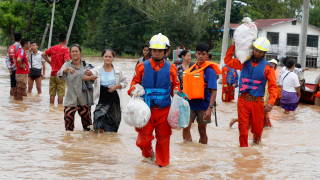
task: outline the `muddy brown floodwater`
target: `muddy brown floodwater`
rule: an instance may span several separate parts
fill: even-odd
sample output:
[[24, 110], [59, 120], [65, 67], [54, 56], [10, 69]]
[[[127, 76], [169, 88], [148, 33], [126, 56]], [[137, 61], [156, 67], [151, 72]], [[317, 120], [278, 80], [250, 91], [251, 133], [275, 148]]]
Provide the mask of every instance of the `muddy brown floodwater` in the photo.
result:
[[[236, 103], [225, 103], [221, 101], [221, 87], [219, 83], [217, 103], [218, 128], [214, 123], [208, 124], [208, 145], [202, 145], [197, 143], [199, 137], [196, 124], [191, 127], [194, 143], [183, 143], [181, 132], [173, 130], [170, 149], [171, 154], [170, 165], [164, 168], [160, 168], [149, 162], [144, 162], [139, 148], [135, 146], [137, 134], [133, 128], [127, 125], [122, 120], [118, 134], [110, 133], [99, 134], [92, 132], [82, 132], [80, 117], [76, 114], [75, 131], [69, 132], [64, 131], [63, 106], [49, 105], [48, 85], [49, 79], [45, 79], [42, 84], [43, 94], [37, 96], [35, 87], [30, 95], [21, 102], [14, 101], [9, 95], [10, 84], [8, 71], [5, 65], [5, 49], [1, 47], [0, 52], [0, 112], [1, 116], [0, 125], [0, 179], [90, 179], [224, 179], [320, 179], [320, 173], [320, 121], [320, 109], [311, 105], [299, 104], [296, 114], [290, 115], [281, 114], [279, 107], [274, 107], [270, 115], [273, 127], [265, 129], [262, 138], [262, 144], [258, 146], [250, 146], [246, 148], [239, 148], [237, 124], [231, 129], [228, 128], [229, 120], [237, 117], [236, 110]], [[123, 70], [130, 84], [136, 60], [116, 58], [114, 64]], [[306, 72], [307, 82], [313, 82], [319, 70], [313, 69]], [[95, 65], [103, 64], [102, 59], [91, 58], [82, 58]], [[129, 97], [123, 90], [124, 103], [128, 103]], [[49, 76], [50, 68], [45, 76]], [[252, 142], [252, 134], [248, 137]]]

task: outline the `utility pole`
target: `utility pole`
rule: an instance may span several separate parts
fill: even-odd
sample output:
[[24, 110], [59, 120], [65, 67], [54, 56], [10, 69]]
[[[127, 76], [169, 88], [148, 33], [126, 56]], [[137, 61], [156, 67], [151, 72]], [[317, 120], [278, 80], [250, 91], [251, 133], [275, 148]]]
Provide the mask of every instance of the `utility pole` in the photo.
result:
[[50, 25], [51, 24], [47, 23], [46, 26], [44, 34], [42, 38], [41, 45], [40, 46], [40, 50], [42, 50], [45, 40], [48, 30], [48, 29]]
[[221, 69], [224, 65], [224, 59], [227, 49], [228, 43], [228, 39], [230, 23], [231, 6], [231, 4], [232, 0], [227, 0], [226, 7], [225, 16], [224, 27], [223, 38], [222, 45], [221, 56], [220, 67]]
[[[232, 0], [227, 0], [226, 5], [225, 17], [224, 26], [223, 37], [221, 53], [221, 54], [220, 66], [221, 70], [224, 65], [224, 59], [227, 49], [228, 43], [228, 39], [230, 24], [231, 5]], [[220, 78], [219, 81], [219, 83], [222, 83], [222, 78]]]
[[72, 17], [68, 30], [67, 37], [67, 41], [65, 46], [69, 45], [68, 44], [69, 39], [72, 29], [75, 17], [79, 3], [80, 0], [77, 0], [76, 3], [76, 5], [75, 5]]
[[49, 36], [48, 49], [51, 47], [52, 34], [53, 26], [54, 17], [55, 7], [56, 0], [52, 0], [55, 1], [53, 3], [52, 12], [51, 23]]
[[307, 35], [307, 31], [309, 16], [309, 8], [310, 0], [304, 0], [303, 7], [303, 14], [301, 28], [301, 32], [299, 40], [299, 57], [298, 61], [301, 65], [302, 68], [305, 68], [306, 64], [306, 53]]

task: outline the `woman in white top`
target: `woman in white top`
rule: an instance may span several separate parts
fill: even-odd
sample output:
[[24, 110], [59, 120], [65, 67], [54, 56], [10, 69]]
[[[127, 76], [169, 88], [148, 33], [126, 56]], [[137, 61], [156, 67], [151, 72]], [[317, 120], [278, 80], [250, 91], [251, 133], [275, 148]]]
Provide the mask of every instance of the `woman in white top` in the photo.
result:
[[127, 84], [126, 79], [123, 75], [122, 71], [114, 67], [113, 62], [115, 54], [113, 50], [107, 49], [102, 52], [102, 57], [104, 64], [89, 70], [86, 73], [83, 77], [83, 80], [87, 81], [94, 80], [93, 99], [95, 105], [96, 103], [96, 108], [94, 112], [94, 121], [93, 125], [95, 130], [101, 132], [117, 132], [121, 121], [121, 89], [126, 88]]
[[289, 111], [295, 111], [298, 106], [299, 99], [301, 95], [300, 89], [300, 85], [299, 80], [297, 75], [293, 72], [295, 68], [295, 62], [292, 60], [287, 60], [286, 64], [285, 65], [287, 69], [287, 71], [281, 74], [279, 83], [282, 88], [282, 92], [280, 102], [281, 102], [281, 106], [285, 111], [285, 113], [289, 113]]

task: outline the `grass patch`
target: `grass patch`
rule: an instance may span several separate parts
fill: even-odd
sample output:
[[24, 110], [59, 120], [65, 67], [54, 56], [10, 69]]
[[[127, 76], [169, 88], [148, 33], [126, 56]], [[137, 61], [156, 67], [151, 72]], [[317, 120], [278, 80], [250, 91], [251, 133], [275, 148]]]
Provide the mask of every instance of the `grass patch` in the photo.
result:
[[122, 53], [120, 57], [119, 55], [118, 57], [123, 58], [133, 59], [137, 59], [141, 57], [141, 55], [137, 54], [133, 55], [124, 53]]
[[[82, 51], [83, 56], [99, 57], [101, 56], [101, 51], [96, 50], [84, 47], [83, 46]], [[120, 55], [116, 55], [116, 57], [123, 58], [131, 59], [135, 59], [140, 58], [140, 55], [138, 54], [133, 55], [129, 54], [122, 53], [122, 55], [118, 56]]]
[[82, 54], [85, 56], [96, 56], [100, 57], [101, 56], [101, 52], [99, 51], [88, 48], [85, 48], [85, 46], [82, 50]]

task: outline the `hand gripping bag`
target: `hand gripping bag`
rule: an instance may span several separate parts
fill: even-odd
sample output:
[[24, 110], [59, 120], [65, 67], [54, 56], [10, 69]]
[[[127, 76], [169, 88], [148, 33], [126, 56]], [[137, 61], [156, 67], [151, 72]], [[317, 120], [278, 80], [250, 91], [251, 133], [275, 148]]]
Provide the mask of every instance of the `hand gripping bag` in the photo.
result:
[[172, 129], [179, 130], [183, 128], [185, 128], [189, 125], [190, 113], [190, 109], [188, 101], [182, 97], [181, 97], [177, 94], [176, 93], [173, 97], [171, 105], [168, 116], [168, 122]]
[[151, 111], [147, 104], [146, 104], [140, 96], [141, 96], [145, 93], [144, 89], [140, 84], [136, 84], [134, 90], [130, 93], [133, 95], [132, 97], [125, 108], [123, 112], [123, 118], [128, 125], [133, 127], [140, 128], [144, 127], [148, 122], [151, 116]]
[[235, 49], [235, 54], [238, 59], [243, 63], [247, 60], [249, 60], [253, 53], [253, 43], [257, 37], [257, 35], [258, 31], [256, 26], [249, 17], [245, 17], [242, 21], [243, 22], [245, 22], [239, 26], [235, 31], [234, 33]]

